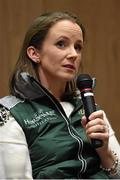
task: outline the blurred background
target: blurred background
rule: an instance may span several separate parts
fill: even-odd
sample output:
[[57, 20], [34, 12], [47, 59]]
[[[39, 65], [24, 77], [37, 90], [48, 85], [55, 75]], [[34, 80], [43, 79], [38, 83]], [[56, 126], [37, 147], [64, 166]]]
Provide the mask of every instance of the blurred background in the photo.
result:
[[85, 45], [83, 53], [83, 60], [84, 72], [88, 73], [97, 78], [97, 85], [94, 91], [95, 93], [96, 103], [100, 105], [102, 109], [104, 109], [116, 133], [119, 143], [120, 141], [120, 135], [119, 130], [120, 126], [119, 122], [120, 118], [120, 94], [120, 53], [120, 0], [58, 0], [36, 0], [32, 1], [28, 0], [0, 0], [0, 97], [8, 95], [8, 81], [14, 66], [18, 57], [19, 51], [26, 31], [32, 21], [43, 12], [52, 11], [62, 10], [69, 11], [76, 14], [81, 20], [85, 27], [86, 31], [86, 38]]

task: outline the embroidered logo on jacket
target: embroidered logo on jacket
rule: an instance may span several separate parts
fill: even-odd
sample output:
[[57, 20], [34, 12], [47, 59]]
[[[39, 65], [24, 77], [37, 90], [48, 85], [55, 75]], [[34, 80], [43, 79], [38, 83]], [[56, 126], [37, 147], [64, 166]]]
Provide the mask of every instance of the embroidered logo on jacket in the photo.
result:
[[49, 121], [57, 119], [56, 115], [54, 111], [55, 110], [43, 111], [45, 110], [40, 110], [34, 114], [33, 115], [31, 120], [29, 119], [24, 119], [24, 121], [25, 125], [26, 125], [30, 128], [34, 128], [43, 124]]
[[81, 116], [85, 115], [85, 112], [83, 108], [78, 111], [79, 115], [81, 115]]

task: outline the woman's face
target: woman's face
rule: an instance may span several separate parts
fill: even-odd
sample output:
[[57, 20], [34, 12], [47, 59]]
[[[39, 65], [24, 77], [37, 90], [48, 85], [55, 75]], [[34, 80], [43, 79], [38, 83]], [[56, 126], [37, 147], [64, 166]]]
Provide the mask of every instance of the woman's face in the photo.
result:
[[81, 60], [81, 56], [83, 44], [83, 36], [81, 28], [75, 23], [72, 22], [68, 20], [61, 20], [51, 27], [43, 43], [42, 47], [39, 51], [40, 59], [40, 64], [38, 68], [40, 78], [41, 82], [47, 79], [47, 80], [54, 81], [65, 81], [65, 82], [73, 79], [76, 75], [79, 69], [80, 64]]

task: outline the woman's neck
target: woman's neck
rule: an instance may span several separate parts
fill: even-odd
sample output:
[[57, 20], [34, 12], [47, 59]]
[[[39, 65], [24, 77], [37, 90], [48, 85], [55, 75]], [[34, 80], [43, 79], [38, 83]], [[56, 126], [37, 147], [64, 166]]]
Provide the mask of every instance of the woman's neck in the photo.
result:
[[67, 82], [61, 82], [57, 80], [58, 81], [51, 80], [53, 81], [44, 81], [40, 80], [43, 87], [44, 86], [58, 101], [61, 101], [61, 99], [65, 91], [66, 83]]

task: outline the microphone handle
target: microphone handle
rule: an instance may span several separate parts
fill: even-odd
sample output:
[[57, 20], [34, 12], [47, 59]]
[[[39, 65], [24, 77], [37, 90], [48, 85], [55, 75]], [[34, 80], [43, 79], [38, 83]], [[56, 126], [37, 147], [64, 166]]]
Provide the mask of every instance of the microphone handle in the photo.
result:
[[[94, 96], [93, 95], [91, 96], [86, 96], [85, 98], [85, 93], [90, 93], [88, 92], [81, 92], [81, 95], [82, 99], [85, 112], [85, 114], [88, 122], [89, 120], [89, 118], [90, 114], [96, 111], [95, 101], [94, 100]], [[98, 148], [102, 146], [103, 144], [102, 140], [96, 139], [91, 138], [91, 143], [94, 148]]]

